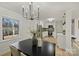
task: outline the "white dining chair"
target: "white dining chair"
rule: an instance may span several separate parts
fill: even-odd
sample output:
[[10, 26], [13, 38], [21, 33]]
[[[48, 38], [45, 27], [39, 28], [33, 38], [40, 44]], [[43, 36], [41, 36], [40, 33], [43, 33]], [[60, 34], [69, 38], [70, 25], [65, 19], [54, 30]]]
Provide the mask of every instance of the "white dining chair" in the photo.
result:
[[11, 56], [21, 56], [21, 55], [20, 51], [13, 46], [10, 46], [11, 52]]

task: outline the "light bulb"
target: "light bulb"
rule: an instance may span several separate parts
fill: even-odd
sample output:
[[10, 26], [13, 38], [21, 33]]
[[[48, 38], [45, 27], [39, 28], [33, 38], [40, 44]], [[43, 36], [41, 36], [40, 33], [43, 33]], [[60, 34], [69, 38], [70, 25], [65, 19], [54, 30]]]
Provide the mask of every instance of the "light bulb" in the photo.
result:
[[51, 22], [56, 19], [54, 18], [48, 18], [48, 21]]
[[29, 2], [29, 5], [33, 4], [31, 3], [33, 2]]

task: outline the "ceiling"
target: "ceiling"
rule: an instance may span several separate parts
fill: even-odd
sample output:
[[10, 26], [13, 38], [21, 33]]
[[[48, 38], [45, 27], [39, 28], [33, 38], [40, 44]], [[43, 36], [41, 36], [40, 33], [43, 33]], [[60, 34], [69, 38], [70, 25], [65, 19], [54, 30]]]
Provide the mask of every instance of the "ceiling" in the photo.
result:
[[[34, 8], [36, 11], [38, 4], [40, 8], [40, 19], [46, 19], [52, 17], [58, 18], [62, 16], [64, 11], [67, 10], [69, 10], [75, 8], [79, 8], [79, 3], [77, 2], [34, 2]], [[6, 8], [17, 13], [22, 15], [22, 5], [26, 4], [26, 6], [28, 6], [28, 2], [0, 2], [0, 7]]]

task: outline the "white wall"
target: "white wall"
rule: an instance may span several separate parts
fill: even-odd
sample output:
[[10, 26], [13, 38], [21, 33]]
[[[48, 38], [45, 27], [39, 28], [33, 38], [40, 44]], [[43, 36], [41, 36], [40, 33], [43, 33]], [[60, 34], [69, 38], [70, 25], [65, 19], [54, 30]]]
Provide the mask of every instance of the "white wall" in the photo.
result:
[[74, 20], [75, 18], [75, 28], [74, 26], [75, 30], [75, 34], [74, 37], [76, 37], [76, 40], [79, 40], [79, 30], [78, 26], [79, 16], [79, 12], [78, 14], [79, 10], [79, 9], [74, 9], [73, 12], [73, 16], [72, 16]]
[[[64, 12], [66, 13], [66, 18], [65, 19], [66, 23], [63, 27], [62, 25], [62, 20], [58, 22], [60, 23], [57, 23], [57, 30], [59, 31], [56, 31], [60, 33], [57, 33], [57, 36], [59, 47], [64, 49], [68, 51], [71, 51], [71, 26], [72, 14], [72, 10], [68, 10]], [[67, 31], [66, 32], [64, 36], [62, 32], [64, 31], [62, 30], [63, 28]], [[64, 20], [64, 19], [63, 18], [63, 20]]]
[[76, 40], [79, 40], [79, 30], [78, 26], [79, 26], [78, 24], [79, 18], [76, 18], [75, 21], [75, 34]]
[[71, 26], [72, 20], [71, 22], [72, 18], [72, 10], [68, 10], [67, 12], [66, 10], [66, 50], [71, 51]]
[[[0, 7], [0, 53], [1, 55], [1, 52], [5, 51], [9, 48], [7, 46], [10, 44], [20, 40], [26, 39], [30, 37], [30, 32], [29, 34], [28, 28], [30, 24], [30, 21], [26, 21], [26, 19], [25, 19], [20, 15], [14, 12], [4, 8]], [[9, 40], [3, 40], [2, 37], [2, 29], [1, 28], [2, 28], [1, 24], [2, 26], [1, 22], [1, 18], [4, 17], [9, 17], [16, 20], [19, 20], [19, 35], [16, 35], [18, 36], [13, 39]], [[28, 36], [27, 34], [28, 32]]]

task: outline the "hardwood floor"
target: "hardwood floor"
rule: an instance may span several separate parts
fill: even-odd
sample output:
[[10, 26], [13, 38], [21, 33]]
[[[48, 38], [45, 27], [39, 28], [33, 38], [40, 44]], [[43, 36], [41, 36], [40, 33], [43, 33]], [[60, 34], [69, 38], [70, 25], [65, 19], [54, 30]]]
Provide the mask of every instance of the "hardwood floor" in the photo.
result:
[[0, 54], [0, 56], [11, 56], [11, 51], [9, 51], [11, 50], [7, 51], [2, 54]]
[[10, 51], [8, 52], [3, 54], [2, 56], [11, 56], [11, 52]]
[[74, 55], [70, 52], [65, 51], [64, 49], [58, 48], [57, 48], [56, 52], [56, 56], [72, 56]]

